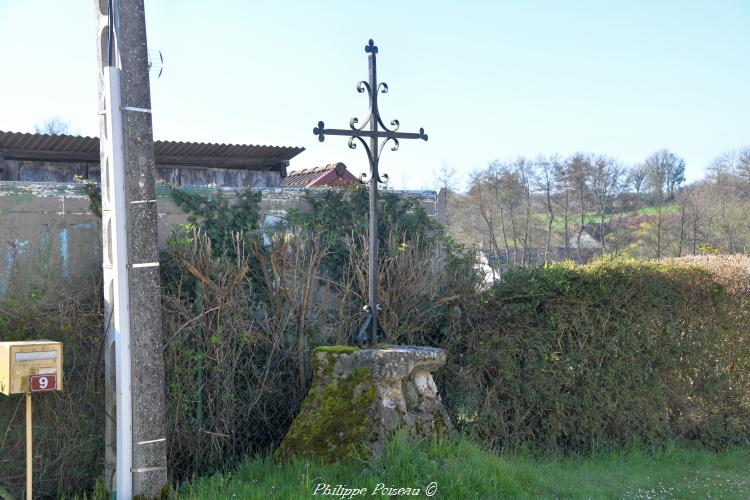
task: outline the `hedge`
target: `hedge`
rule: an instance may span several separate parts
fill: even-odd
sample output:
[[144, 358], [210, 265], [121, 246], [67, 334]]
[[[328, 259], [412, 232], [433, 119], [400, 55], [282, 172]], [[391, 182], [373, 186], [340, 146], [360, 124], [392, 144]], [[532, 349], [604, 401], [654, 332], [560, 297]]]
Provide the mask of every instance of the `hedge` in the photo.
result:
[[673, 440], [694, 441], [713, 448], [749, 444], [750, 433], [750, 258], [733, 256], [697, 258], [656, 262], [602, 261], [585, 265], [561, 264], [509, 270], [498, 283], [465, 307], [465, 322], [447, 346], [451, 351], [450, 373], [443, 377], [450, 405], [461, 428], [491, 447], [508, 450], [527, 445], [550, 451], [579, 451], [632, 444], [658, 444]]

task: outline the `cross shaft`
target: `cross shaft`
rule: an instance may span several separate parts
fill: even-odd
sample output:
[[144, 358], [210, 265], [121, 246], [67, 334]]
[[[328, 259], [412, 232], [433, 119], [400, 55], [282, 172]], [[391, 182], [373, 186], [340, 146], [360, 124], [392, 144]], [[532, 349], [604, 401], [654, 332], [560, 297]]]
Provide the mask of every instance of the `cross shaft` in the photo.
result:
[[[349, 147], [355, 150], [358, 141], [364, 148], [367, 154], [370, 168], [369, 189], [369, 216], [368, 303], [365, 307], [368, 315], [357, 337], [357, 343], [361, 345], [369, 344], [374, 346], [378, 341], [378, 313], [381, 309], [377, 303], [378, 224], [378, 183], [382, 183], [378, 170], [382, 150], [389, 141], [393, 141], [392, 152], [399, 148], [399, 139], [419, 139], [427, 141], [428, 137], [421, 127], [418, 133], [399, 132], [399, 120], [391, 120], [389, 129], [381, 119], [378, 104], [378, 93], [388, 93], [388, 84], [377, 82], [376, 56], [378, 49], [371, 38], [364, 50], [368, 55], [368, 82], [360, 81], [357, 85], [357, 92], [362, 93], [367, 92], [369, 99], [369, 114], [360, 126], [357, 117], [350, 119], [350, 129], [326, 129], [321, 120], [312, 132], [318, 136], [319, 141], [323, 142], [326, 135], [349, 137]], [[369, 130], [364, 129], [369, 125]]]

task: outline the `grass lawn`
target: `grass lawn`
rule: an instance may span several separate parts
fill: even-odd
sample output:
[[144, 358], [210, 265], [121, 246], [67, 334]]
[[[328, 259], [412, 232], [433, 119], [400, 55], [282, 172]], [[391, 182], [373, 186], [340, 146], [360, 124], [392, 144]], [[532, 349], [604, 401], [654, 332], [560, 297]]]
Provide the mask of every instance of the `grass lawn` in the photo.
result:
[[[659, 207], [650, 207], [646, 206], [641, 208], [623, 213], [623, 217], [637, 216], [639, 215], [654, 216], [658, 215]], [[680, 213], [680, 206], [675, 204], [669, 204], [661, 207], [662, 215], [674, 215]], [[574, 213], [569, 215], [569, 228], [572, 234], [578, 227], [581, 220], [580, 213]], [[594, 212], [589, 212], [584, 215], [584, 224], [597, 224], [601, 222], [601, 217]], [[561, 214], [556, 214], [553, 223], [553, 230], [563, 231], [564, 227], [564, 220]], [[611, 215], [605, 215], [604, 223], [608, 223], [619, 218], [621, 214]], [[547, 223], [547, 213], [540, 213], [536, 215], [540, 221]]]
[[[231, 498], [256, 499], [358, 498], [388, 496], [383, 487], [420, 489], [420, 498], [426, 498], [426, 487], [434, 482], [437, 491], [432, 498], [462, 499], [467, 498], [655, 498], [750, 498], [750, 449], [736, 449], [719, 453], [675, 445], [651, 453], [638, 449], [596, 454], [586, 457], [542, 458], [527, 452], [511, 455], [495, 455], [463, 440], [413, 446], [397, 437], [382, 456], [371, 463], [354, 459], [346, 463], [324, 466], [297, 461], [279, 467], [269, 458], [248, 460], [229, 473], [198, 478], [189, 484], [185, 483], [174, 493], [174, 498], [217, 499]], [[337, 495], [336, 485], [351, 489], [367, 488], [366, 493]], [[329, 496], [323, 496], [325, 484], [330, 485]]]

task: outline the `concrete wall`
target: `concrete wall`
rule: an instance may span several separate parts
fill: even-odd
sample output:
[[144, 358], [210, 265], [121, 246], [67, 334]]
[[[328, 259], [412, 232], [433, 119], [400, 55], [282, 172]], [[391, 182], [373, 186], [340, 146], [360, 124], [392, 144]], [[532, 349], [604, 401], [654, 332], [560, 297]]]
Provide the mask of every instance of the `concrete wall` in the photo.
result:
[[[244, 169], [203, 167], [156, 164], [156, 179], [175, 185], [192, 186], [206, 186], [211, 184], [233, 187], [281, 187], [284, 183], [279, 171], [267, 170], [248, 170]], [[0, 170], [0, 180], [5, 181], [71, 183], [79, 176], [100, 182], [100, 166], [99, 162], [73, 161], [63, 161], [19, 160], [4, 158]]]
[[[90, 286], [100, 286], [91, 281], [101, 268], [102, 260], [101, 220], [89, 210], [89, 197], [78, 183], [41, 183], [0, 181], [0, 298], [11, 292], [26, 294], [33, 290], [46, 291], [46, 297], [50, 300], [62, 291], [66, 293], [77, 293]], [[289, 209], [296, 208], [304, 211], [312, 209], [304, 189], [286, 188], [262, 188], [261, 221], [265, 227], [272, 227], [285, 217]], [[188, 222], [186, 214], [172, 202], [166, 188], [157, 185], [158, 234], [161, 245], [175, 225]], [[441, 212], [439, 197], [432, 191], [408, 191], [401, 194], [418, 199], [429, 215], [435, 216]], [[208, 193], [213, 189], [208, 187], [191, 187], [195, 192]], [[232, 188], [223, 188], [228, 193]]]
[[101, 268], [101, 249], [100, 220], [90, 212], [88, 196], [76, 185], [52, 184], [35, 184], [0, 182], [0, 297], [11, 291], [28, 293], [34, 285], [43, 290], [61, 286], [71, 289], [87, 286], [86, 282], [91, 279], [92, 264], [97, 263]]

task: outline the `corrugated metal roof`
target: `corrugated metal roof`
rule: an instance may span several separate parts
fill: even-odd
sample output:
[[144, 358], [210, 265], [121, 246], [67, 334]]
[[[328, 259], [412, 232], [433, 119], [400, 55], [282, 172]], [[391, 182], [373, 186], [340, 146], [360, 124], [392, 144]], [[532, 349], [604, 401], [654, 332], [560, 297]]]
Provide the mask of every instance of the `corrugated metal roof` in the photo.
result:
[[[184, 157], [211, 158], [217, 160], [224, 158], [238, 160], [246, 159], [251, 160], [263, 160], [268, 159], [270, 163], [287, 162], [305, 149], [300, 147], [285, 147], [261, 145], [224, 144], [195, 142], [155, 141], [155, 157], [157, 164], [162, 157]], [[98, 158], [99, 152], [99, 139], [95, 137], [10, 132], [0, 131], [0, 151], [23, 152], [31, 154], [35, 152], [46, 153], [65, 153], [69, 156], [79, 154], [82, 159]]]
[[56, 151], [75, 152], [98, 153], [99, 149], [99, 139], [96, 137], [90, 137], [63, 135], [55, 135], [9, 132], [0, 131], [0, 150], [15, 150]]

